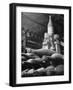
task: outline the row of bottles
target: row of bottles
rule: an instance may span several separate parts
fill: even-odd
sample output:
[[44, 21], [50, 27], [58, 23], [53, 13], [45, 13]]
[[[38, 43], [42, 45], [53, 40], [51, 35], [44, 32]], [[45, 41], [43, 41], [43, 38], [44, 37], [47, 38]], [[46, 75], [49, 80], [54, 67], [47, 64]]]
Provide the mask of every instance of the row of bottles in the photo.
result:
[[[42, 44], [42, 48], [38, 49], [34, 49], [28, 48], [26, 53], [22, 53], [22, 71], [21, 76], [23, 77], [27, 77], [32, 76], [30, 77], [35, 76], [45, 76], [60, 75], [64, 75], [64, 54], [63, 56], [60, 52], [61, 48], [60, 50], [60, 43], [59, 36], [58, 34], [54, 34], [53, 24], [52, 23], [51, 16], [49, 16], [49, 22], [47, 26], [47, 31], [48, 32], [44, 33], [44, 39]], [[28, 37], [31, 35], [27, 34]], [[37, 47], [36, 45], [35, 47]]]

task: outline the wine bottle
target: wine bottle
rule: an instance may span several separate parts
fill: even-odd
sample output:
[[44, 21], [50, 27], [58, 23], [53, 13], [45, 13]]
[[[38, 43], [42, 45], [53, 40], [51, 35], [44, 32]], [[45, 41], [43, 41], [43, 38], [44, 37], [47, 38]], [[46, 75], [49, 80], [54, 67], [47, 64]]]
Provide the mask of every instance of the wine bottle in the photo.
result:
[[49, 55], [50, 56], [55, 53], [56, 53], [56, 51], [48, 49], [40, 48], [42, 49], [39, 49], [35, 50], [33, 48], [31, 52], [36, 54], [40, 56], [45, 55]]
[[54, 41], [54, 33], [53, 26], [52, 22], [51, 15], [49, 15], [49, 22], [47, 27], [49, 36], [50, 38], [51, 44], [51, 48], [49, 49], [55, 50]]
[[61, 53], [60, 45], [59, 36], [58, 34], [55, 34], [54, 37], [56, 50], [57, 53]]
[[62, 54], [56, 53], [52, 55], [51, 56], [51, 64], [55, 66], [62, 64], [64, 64], [64, 56]]

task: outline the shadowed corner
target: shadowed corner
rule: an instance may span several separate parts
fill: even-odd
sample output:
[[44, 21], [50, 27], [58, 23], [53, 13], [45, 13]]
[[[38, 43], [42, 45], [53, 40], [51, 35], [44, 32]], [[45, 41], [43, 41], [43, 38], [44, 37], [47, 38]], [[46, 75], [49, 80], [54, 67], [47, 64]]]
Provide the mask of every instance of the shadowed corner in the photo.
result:
[[4, 83], [8, 86], [9, 86], [9, 83], [8, 82]]

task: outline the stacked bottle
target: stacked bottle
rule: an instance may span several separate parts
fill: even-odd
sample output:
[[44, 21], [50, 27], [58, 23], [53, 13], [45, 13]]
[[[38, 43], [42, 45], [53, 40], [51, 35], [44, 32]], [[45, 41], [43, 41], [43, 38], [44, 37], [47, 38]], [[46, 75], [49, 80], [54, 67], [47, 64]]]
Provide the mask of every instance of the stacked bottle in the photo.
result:
[[44, 34], [44, 40], [42, 48], [43, 46], [43, 48], [52, 49], [54, 50], [55, 49], [54, 42], [54, 34], [52, 22], [51, 16], [49, 16], [49, 22], [47, 26], [47, 33]]

